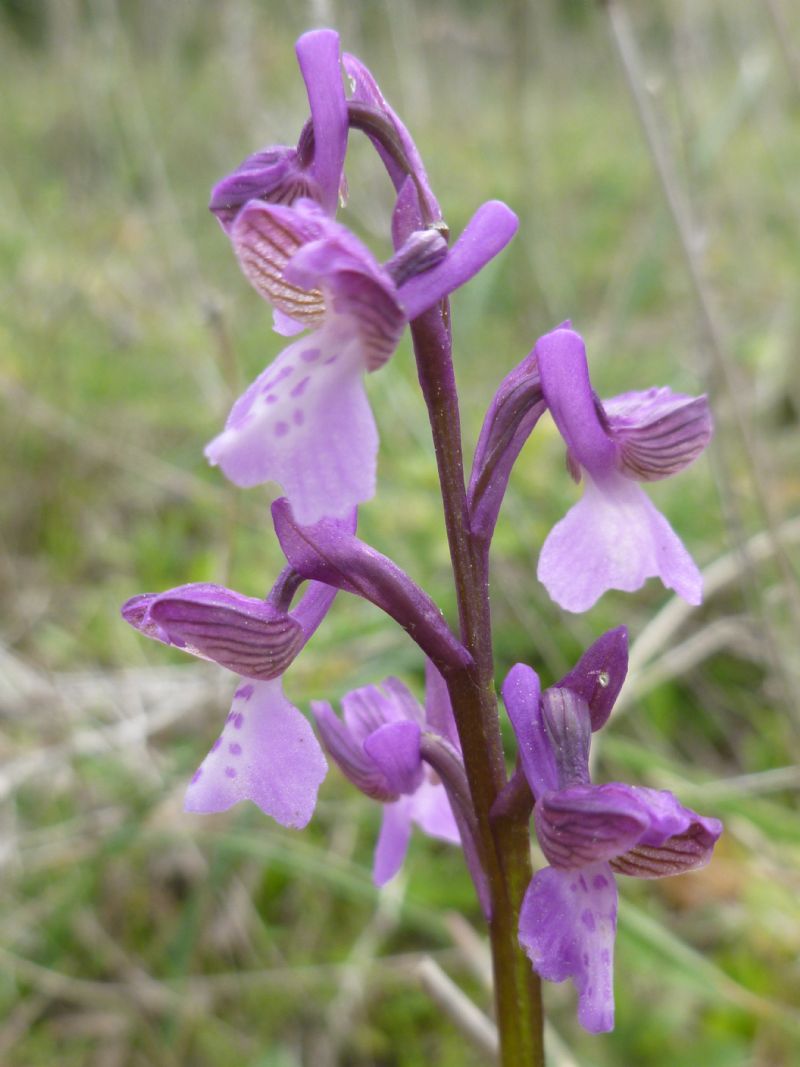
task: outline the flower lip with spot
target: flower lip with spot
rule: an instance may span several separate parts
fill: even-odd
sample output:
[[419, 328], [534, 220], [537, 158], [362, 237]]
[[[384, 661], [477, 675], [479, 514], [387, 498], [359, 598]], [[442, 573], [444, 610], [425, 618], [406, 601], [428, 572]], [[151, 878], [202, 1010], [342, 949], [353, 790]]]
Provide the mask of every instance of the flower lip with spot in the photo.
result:
[[343, 182], [343, 169], [348, 133], [347, 107], [341, 71], [338, 34], [331, 30], [315, 30], [301, 36], [296, 45], [297, 57], [309, 97], [314, 135], [314, 153], [311, 161], [306, 163], [298, 149], [286, 146], [271, 146], [248, 157], [230, 174], [213, 188], [209, 207], [228, 234], [240, 210], [251, 199], [261, 199], [275, 203], [290, 204], [300, 197], [310, 197], [320, 203], [329, 215], [335, 214], [339, 192]]
[[650, 576], [659, 576], [663, 583], [694, 605], [702, 599], [702, 575], [670, 526], [636, 482], [655, 480], [675, 474], [695, 460], [710, 440], [712, 425], [706, 397], [688, 397], [664, 388], [623, 394], [601, 404], [592, 391], [583, 339], [573, 329], [560, 327], [536, 342], [535, 351], [544, 399], [566, 444], [570, 468], [575, 476], [587, 475], [583, 497], [551, 531], [541, 551], [537, 573], [552, 598], [565, 609], [577, 612], [588, 610], [607, 589], [638, 590]]
[[342, 698], [343, 719], [339, 718], [328, 702], [312, 702], [312, 709], [325, 747], [348, 779], [367, 795], [384, 803], [382, 826], [375, 852], [373, 876], [376, 885], [382, 886], [398, 873], [405, 856], [413, 822], [430, 836], [459, 844], [461, 838], [445, 789], [422, 759], [420, 744], [423, 730], [434, 731], [447, 741], [456, 736], [451, 707], [440, 675], [429, 663], [425, 710], [420, 706], [406, 687], [396, 678], [386, 678], [381, 687], [369, 686], [348, 693]]
[[[314, 632], [330, 607], [336, 591], [321, 583], [311, 582], [295, 608], [285, 613], [270, 604], [209, 583], [188, 584], [160, 594], [144, 594], [132, 598], [121, 608], [124, 619], [147, 636], [218, 664], [242, 676], [222, 733], [190, 782], [185, 799], [186, 810], [205, 813], [222, 811], [247, 798], [283, 825], [299, 828], [307, 824], [314, 810], [318, 789], [328, 766], [308, 721], [283, 695], [282, 675]], [[355, 527], [352, 515], [343, 526]]]
[[435, 257], [428, 269], [399, 286], [358, 239], [309, 201], [301, 200], [291, 208], [252, 200], [238, 215], [231, 237], [243, 270], [257, 291], [272, 304], [288, 332], [308, 327], [312, 332], [289, 345], [234, 404], [223, 432], [208, 445], [205, 455], [237, 485], [248, 488], [268, 481], [279, 482], [299, 522], [307, 526], [326, 516], [339, 517], [375, 494], [378, 434], [364, 388], [363, 374], [381, 367], [392, 355], [406, 324], [477, 273], [513, 236], [518, 221], [510, 210], [496, 201], [482, 205], [445, 258]]
[[[607, 720], [610, 708], [606, 692], [618, 693], [627, 669], [627, 646], [623, 630], [604, 635], [584, 655], [574, 669], [554, 687], [541, 694], [536, 672], [520, 663], [511, 670], [503, 686], [503, 697], [517, 737], [523, 769], [535, 798], [534, 817], [539, 843], [551, 866], [536, 872], [526, 893], [520, 914], [519, 938], [539, 975], [554, 982], [572, 978], [579, 996], [579, 1022], [592, 1033], [613, 1029], [613, 946], [616, 929], [617, 897], [614, 873], [649, 879], [682, 873], [705, 865], [722, 830], [720, 822], [684, 808], [670, 792], [616, 783], [595, 786], [589, 779], [589, 736]], [[596, 684], [602, 674], [605, 684]]]

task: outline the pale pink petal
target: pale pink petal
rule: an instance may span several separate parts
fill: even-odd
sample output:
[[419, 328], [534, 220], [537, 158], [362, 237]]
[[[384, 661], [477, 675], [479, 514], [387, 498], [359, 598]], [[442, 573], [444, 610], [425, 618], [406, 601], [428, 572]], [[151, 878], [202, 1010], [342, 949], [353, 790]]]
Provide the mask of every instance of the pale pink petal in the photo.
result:
[[318, 789], [327, 772], [327, 764], [310, 725], [299, 711], [283, 696], [281, 679], [260, 682], [244, 679], [234, 697], [232, 707], [222, 733], [192, 779], [185, 796], [185, 810], [192, 812], [208, 813], [223, 811], [242, 800], [251, 800], [282, 825], [299, 829], [307, 824], [315, 807]]
[[233, 407], [224, 431], [207, 446], [206, 455], [212, 464], [219, 465], [230, 480], [242, 487], [251, 487], [267, 481], [278, 481], [290, 502], [296, 519], [304, 526], [325, 517], [344, 517], [356, 505], [374, 496], [378, 440], [376, 427], [362, 382], [363, 362], [358, 340], [338, 338], [334, 324], [291, 344], [255, 381]]
[[537, 573], [552, 599], [567, 611], [580, 612], [589, 609], [606, 590], [613, 589], [632, 591], [639, 589], [649, 577], [660, 577], [665, 586], [672, 589], [691, 604], [699, 604], [702, 597], [702, 578], [695, 564], [667, 521], [654, 506], [640, 487], [620, 474], [610, 473], [600, 484], [587, 475], [583, 497], [551, 531], [541, 551]]
[[550, 867], [539, 870], [534, 876], [524, 898], [520, 914], [519, 938], [537, 973], [547, 980], [558, 982], [572, 978], [579, 997], [578, 1018], [584, 1028], [592, 1033], [609, 1032], [614, 1026], [613, 955], [617, 907], [617, 890], [613, 875], [607, 863], [597, 863], [578, 871], [560, 871]]
[[411, 798], [412, 806], [411, 817], [426, 835], [455, 844], [461, 844], [461, 836], [445, 788], [441, 783], [432, 781], [427, 775]]
[[411, 798], [404, 796], [394, 802], [384, 805], [382, 824], [374, 856], [373, 871], [373, 881], [378, 887], [382, 887], [396, 875], [402, 866], [408, 847], [411, 831]]

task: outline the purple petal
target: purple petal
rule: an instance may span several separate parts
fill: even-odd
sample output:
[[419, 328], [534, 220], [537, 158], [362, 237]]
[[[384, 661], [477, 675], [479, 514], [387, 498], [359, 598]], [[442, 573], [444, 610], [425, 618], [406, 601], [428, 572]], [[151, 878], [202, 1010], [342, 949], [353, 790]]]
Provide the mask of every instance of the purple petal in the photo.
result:
[[501, 201], [491, 201], [484, 204], [476, 211], [444, 261], [424, 274], [416, 276], [400, 287], [400, 301], [410, 322], [474, 276], [510, 242], [518, 227], [518, 217]]
[[671, 793], [641, 787], [619, 786], [628, 790], [645, 809], [649, 818], [649, 825], [635, 846], [612, 861], [612, 868], [619, 873], [641, 878], [652, 878], [668, 876], [705, 866], [711, 858], [713, 848], [723, 829], [718, 819], [703, 817], [681, 805]]
[[374, 761], [365, 753], [362, 741], [348, 725], [342, 722], [327, 702], [313, 701], [311, 706], [323, 744], [343, 773], [359, 790], [368, 796], [384, 802], [397, 799], [397, 792], [391, 789], [386, 779]]
[[340, 67], [338, 34], [331, 30], [320, 29], [302, 35], [296, 45], [296, 54], [306, 86], [314, 130], [314, 157], [311, 169], [319, 187], [323, 206], [330, 215], [335, 215], [348, 137], [348, 123], [347, 106]]
[[[396, 287], [389, 273], [380, 266], [365, 246], [343, 227], [330, 220], [325, 220], [321, 237], [302, 246], [287, 263], [283, 276], [288, 282], [308, 291], [322, 289], [329, 314], [340, 318], [337, 334], [342, 340], [356, 337], [360, 340], [364, 369], [373, 371], [388, 361], [397, 346], [406, 321], [398, 301]], [[302, 201], [298, 209], [308, 210], [308, 205]]]
[[618, 589], [630, 592], [639, 589], [649, 577], [658, 576], [666, 587], [672, 589], [690, 604], [700, 604], [702, 597], [702, 578], [695, 564], [667, 521], [654, 506], [640, 487], [620, 474], [611, 473], [600, 484], [587, 476], [583, 497], [551, 531], [541, 551], [537, 573], [552, 599], [566, 610], [577, 612], [588, 610], [606, 590]]
[[373, 881], [378, 887], [382, 887], [396, 875], [402, 866], [407, 850], [411, 832], [411, 799], [405, 796], [392, 803], [386, 804], [383, 809], [382, 824], [374, 856], [373, 873]]
[[516, 664], [511, 670], [503, 683], [502, 694], [518, 743], [518, 751], [526, 777], [536, 800], [548, 791], [558, 788], [558, 775], [552, 745], [546, 733], [542, 716], [539, 676], [531, 668], [523, 664]]
[[284, 146], [271, 146], [248, 157], [231, 173], [213, 187], [209, 208], [215, 215], [226, 233], [230, 234], [234, 222], [241, 209], [252, 199], [262, 199], [266, 201], [287, 205], [302, 197], [319, 198], [319, 193], [316, 184], [297, 159], [296, 149]]
[[584, 343], [580, 335], [571, 329], [559, 328], [539, 339], [534, 349], [538, 363], [543, 393], [554, 420], [573, 458], [592, 475], [598, 479], [614, 469], [618, 449], [600, 421], [590, 381]]
[[417, 723], [409, 721], [387, 723], [369, 735], [364, 741], [363, 746], [365, 751], [385, 777], [393, 794], [411, 794], [420, 786], [423, 780], [424, 769], [420, 753], [420, 729]]
[[314, 810], [318, 789], [327, 771], [326, 761], [310, 726], [304, 717], [283, 695], [281, 680], [246, 683], [237, 690], [223, 732], [194, 776], [186, 794], [185, 811], [205, 813], [224, 811], [241, 800], [250, 799], [282, 825], [300, 829], [307, 824]]
[[430, 229], [420, 229], [412, 232], [408, 238], [384, 266], [398, 287], [417, 275], [426, 273], [439, 264], [447, 257], [448, 251], [447, 241], [440, 232]]
[[445, 788], [441, 783], [432, 781], [427, 775], [411, 797], [411, 812], [413, 820], [427, 836], [449, 842], [457, 845], [461, 843], [461, 835]]
[[508, 483], [514, 462], [545, 408], [536, 358], [533, 352], [506, 376], [497, 391], [486, 414], [474, 456], [468, 494], [472, 532], [487, 541], [492, 535]]
[[330, 293], [333, 312], [342, 320], [339, 325], [340, 332], [352, 330], [359, 342], [361, 359], [365, 370], [369, 372], [375, 371], [386, 363], [394, 353], [402, 335], [406, 320], [397, 302], [394, 292], [385, 283], [356, 272], [341, 272], [331, 278], [325, 294]]
[[578, 1018], [584, 1028], [592, 1033], [609, 1032], [614, 1026], [613, 953], [616, 928], [617, 892], [614, 878], [607, 864], [601, 863], [573, 872], [544, 868], [535, 874], [525, 895], [520, 914], [519, 938], [535, 969], [544, 979], [557, 982], [572, 978], [579, 997]]
[[549, 739], [555, 762], [560, 789], [589, 783], [589, 753], [591, 738], [591, 720], [588, 706], [584, 698], [571, 689], [554, 687], [546, 690], [542, 696], [542, 715], [546, 734]]
[[644, 392], [630, 392], [602, 402], [611, 433], [619, 447], [619, 470], [627, 476], [640, 481], [657, 480], [679, 472], [696, 459], [710, 441], [713, 427], [706, 396], [694, 397], [674, 393], [668, 388], [653, 388]]
[[425, 719], [429, 728], [448, 740], [459, 753], [461, 747], [450, 698], [446, 683], [441, 673], [430, 660], [426, 658], [425, 669]]
[[650, 818], [645, 805], [630, 787], [615, 783], [601, 786], [579, 785], [549, 793], [537, 799], [534, 814], [538, 841], [551, 866], [564, 870], [577, 869], [593, 863], [607, 861], [626, 852], [641, 840], [650, 827]]
[[150, 608], [150, 617], [173, 644], [192, 654], [211, 660], [232, 671], [252, 679], [269, 680], [277, 677], [287, 669], [305, 643], [303, 631], [299, 623], [286, 614], [279, 612], [263, 601], [241, 595], [212, 584], [190, 584], [169, 591], [156, 597]]
[[323, 582], [363, 597], [383, 610], [408, 631], [419, 646], [442, 670], [471, 663], [469, 654], [451, 632], [437, 606], [397, 565], [329, 520], [323, 520], [312, 526], [302, 526], [295, 518], [286, 500], [278, 500], [271, 506], [275, 530], [287, 560], [303, 577]]
[[628, 665], [628, 636], [626, 627], [622, 626], [605, 633], [587, 649], [574, 668], [557, 683], [557, 688], [568, 688], [579, 694], [588, 704], [593, 732], [600, 729], [607, 720], [626, 677]]
[[385, 679], [381, 685], [393, 708], [389, 721], [401, 721], [406, 720], [416, 723], [421, 729], [425, 723], [425, 711], [418, 701], [413, 695], [405, 684], [395, 677], [391, 676]]
[[289, 261], [302, 245], [317, 240], [323, 232], [323, 216], [314, 214], [309, 208], [310, 201], [301, 201], [305, 209], [299, 210], [252, 200], [238, 214], [230, 232], [234, 249], [244, 274], [259, 294], [278, 310], [303, 327], [315, 327], [323, 321], [325, 309], [322, 294], [318, 289], [308, 289], [288, 281], [283, 274]]
[[363, 743], [369, 736], [387, 724], [409, 722], [416, 724], [417, 734], [424, 723], [424, 711], [407, 688], [397, 678], [386, 678], [381, 687], [373, 685], [365, 686], [347, 693], [342, 699], [342, 704], [345, 724], [359, 744]]
[[[413, 171], [425, 202], [426, 213], [430, 221], [440, 220], [443, 216], [431, 189], [421, 157], [407, 129], [386, 101], [369, 70], [355, 56], [345, 53], [342, 58], [345, 69], [353, 84], [353, 99], [366, 103], [384, 113], [394, 127], [406, 158]], [[395, 162], [378, 141], [371, 137], [396, 189], [400, 191], [407, 177], [406, 171]], [[400, 245], [409, 233], [402, 233], [398, 235]], [[417, 229], [418, 225], [412, 224], [410, 229]], [[415, 187], [415, 200], [417, 195]]]
[[289, 346], [254, 382], [232, 408], [224, 431], [206, 447], [206, 456], [213, 465], [219, 465], [230, 480], [244, 488], [272, 480], [280, 483], [301, 523], [312, 523], [325, 516], [345, 516], [359, 503], [374, 496], [378, 436], [361, 377], [364, 368], [359, 345], [354, 341], [342, 344], [333, 329], [325, 328]]
[[387, 723], [402, 721], [403, 717], [399, 709], [384, 693], [377, 685], [361, 687], [346, 694], [342, 699], [344, 722], [354, 738], [362, 745], [369, 735]]

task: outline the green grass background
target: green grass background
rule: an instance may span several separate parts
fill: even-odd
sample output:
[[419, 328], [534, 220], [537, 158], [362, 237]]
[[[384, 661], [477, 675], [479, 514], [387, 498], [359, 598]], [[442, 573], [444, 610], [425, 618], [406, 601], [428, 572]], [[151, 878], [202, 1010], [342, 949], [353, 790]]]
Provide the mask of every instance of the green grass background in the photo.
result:
[[[9, 1067], [202, 1067], [232, 1063], [255, 1067], [466, 1067], [483, 1062], [420, 989], [414, 966], [428, 953], [487, 1010], [490, 1006], [451, 914], [482, 926], [458, 853], [417, 838], [401, 878], [381, 896], [370, 885], [370, 862], [380, 813], [331, 772], [311, 826], [302, 835], [280, 829], [251, 808], [204, 820], [181, 813], [182, 788], [219, 730], [233, 683], [227, 675], [146, 642], [119, 620], [118, 605], [132, 593], [206, 579], [262, 594], [280, 567], [263, 491], [235, 492], [201, 457], [240, 388], [281, 350], [266, 307], [249, 288], [206, 205], [209, 187], [256, 147], [295, 139], [307, 108], [291, 45], [302, 30], [328, 22], [369, 66], [415, 135], [454, 234], [483, 199], [505, 198], [522, 220], [515, 244], [452, 302], [467, 456], [496, 383], [545, 331], [569, 316], [587, 338], [594, 384], [602, 396], [656, 384], [711, 394], [718, 431], [711, 455], [651, 494], [718, 585], [701, 609], [681, 614], [656, 582], [634, 596], [609, 594], [584, 617], [560, 613], [534, 579], [538, 546], [576, 496], [554, 428], [544, 419], [518, 461], [496, 538], [492, 589], [498, 676], [522, 658], [552, 682], [603, 629], [625, 622], [639, 651], [620, 714], [598, 738], [597, 777], [674, 789], [685, 802], [725, 820], [726, 832], [709, 869], [680, 879], [621, 886], [614, 1035], [591, 1038], [577, 1026], [571, 987], [547, 986], [545, 1006], [559, 1036], [555, 1066], [787, 1067], [800, 1062], [800, 873], [797, 559], [800, 457], [800, 17], [790, 1], [630, 4], [646, 93], [689, 213], [705, 293], [721, 324], [721, 362], [712, 355], [680, 244], [629, 96], [603, 8], [588, 2], [365, 0], [304, 3], [274, 0], [4, 0], [0, 5], [0, 596], [0, 1063]], [[430, 440], [407, 342], [368, 384], [382, 434], [378, 497], [362, 511], [361, 534], [408, 569], [453, 614]], [[344, 596], [287, 679], [287, 693], [301, 706], [394, 673], [421, 689], [417, 650], [372, 608]], [[391, 191], [367, 144], [354, 134], [348, 167], [350, 205], [342, 217], [385, 257]]]

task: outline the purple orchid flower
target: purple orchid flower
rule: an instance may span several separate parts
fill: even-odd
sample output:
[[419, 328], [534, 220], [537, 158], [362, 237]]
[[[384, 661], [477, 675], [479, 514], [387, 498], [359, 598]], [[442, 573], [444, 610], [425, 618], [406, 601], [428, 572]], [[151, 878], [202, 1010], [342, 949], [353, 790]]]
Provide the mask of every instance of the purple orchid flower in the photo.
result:
[[343, 168], [348, 136], [348, 117], [340, 61], [339, 35], [331, 30], [317, 30], [301, 35], [296, 46], [296, 53], [309, 98], [313, 136], [313, 157], [308, 161], [302, 137], [297, 149], [286, 146], [272, 146], [250, 156], [213, 188], [209, 207], [228, 234], [240, 210], [249, 200], [258, 199], [274, 203], [290, 204], [302, 196], [318, 201], [329, 215], [334, 216], [343, 179]]
[[534, 348], [544, 397], [567, 447], [570, 470], [577, 481], [585, 473], [586, 487], [582, 498], [551, 531], [539, 555], [538, 576], [555, 602], [571, 612], [587, 611], [607, 589], [638, 590], [649, 577], [656, 576], [692, 605], [702, 602], [702, 576], [673, 529], [636, 482], [658, 480], [679, 472], [695, 460], [711, 439], [712, 425], [706, 396], [694, 397], [673, 393], [668, 387], [626, 393], [601, 403], [592, 391], [583, 339], [566, 324], [541, 338]]
[[405, 686], [397, 678], [387, 678], [380, 687], [367, 686], [348, 693], [342, 698], [343, 720], [338, 717], [328, 702], [312, 702], [312, 709], [325, 747], [348, 779], [367, 795], [384, 803], [382, 826], [374, 855], [373, 878], [376, 885], [383, 886], [398, 873], [405, 857], [413, 823], [429, 836], [458, 844], [462, 838], [445, 787], [423, 760], [422, 747], [424, 732], [432, 732], [459, 753], [456, 731], [448, 696], [441, 676], [429, 663], [426, 682], [426, 705], [423, 709]]
[[[280, 483], [300, 524], [311, 524], [326, 516], [340, 517], [375, 494], [378, 435], [362, 380], [363, 373], [379, 369], [392, 355], [405, 325], [474, 275], [509, 242], [517, 227], [517, 217], [501, 202], [483, 204], [452, 249], [446, 253], [443, 238], [433, 235], [440, 247], [431, 250], [431, 237], [411, 240], [410, 255], [396, 255], [403, 279], [399, 285], [358, 240], [311, 201], [301, 200], [292, 208], [252, 201], [237, 215], [231, 237], [244, 272], [255, 288], [295, 330], [310, 327], [312, 332], [289, 346], [253, 383], [233, 406], [224, 431], [207, 446], [206, 456], [236, 484], [248, 488], [272, 479]], [[412, 264], [424, 264], [425, 273], [407, 277]]]
[[288, 613], [267, 603], [212, 584], [200, 583], [181, 586], [163, 593], [137, 595], [123, 605], [122, 615], [129, 623], [149, 637], [214, 662], [242, 676], [222, 733], [191, 780], [185, 799], [186, 811], [206, 813], [222, 811], [247, 798], [285, 827], [303, 828], [312, 816], [319, 786], [327, 773], [327, 763], [307, 719], [284, 697], [281, 676], [323, 620], [337, 591], [320, 583], [311, 583], [296, 607]]
[[615, 783], [592, 785], [588, 762], [591, 733], [605, 723], [627, 672], [627, 633], [622, 627], [602, 636], [563, 680], [542, 694], [536, 672], [521, 663], [512, 668], [503, 686], [503, 697], [517, 737], [522, 766], [536, 802], [534, 813], [538, 842], [551, 865], [535, 873], [522, 903], [519, 931], [520, 941], [540, 976], [556, 983], [571, 977], [579, 995], [578, 1018], [584, 1028], [596, 1034], [614, 1028], [613, 951], [617, 912], [615, 873], [648, 879], [677, 874], [706, 865], [723, 827], [717, 819], [703, 817], [682, 806], [670, 792]]

